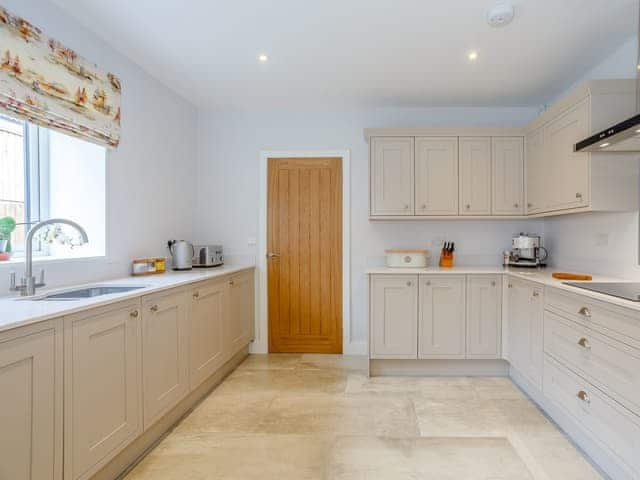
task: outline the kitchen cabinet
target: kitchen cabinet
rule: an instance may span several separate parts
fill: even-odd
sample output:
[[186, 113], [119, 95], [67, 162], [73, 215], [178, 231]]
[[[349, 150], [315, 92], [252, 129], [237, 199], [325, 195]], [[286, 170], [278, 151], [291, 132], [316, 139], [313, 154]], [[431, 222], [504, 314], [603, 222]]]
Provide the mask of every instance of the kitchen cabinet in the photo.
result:
[[528, 379], [537, 389], [542, 389], [543, 349], [543, 314], [544, 310], [543, 297], [543, 290], [541, 286], [509, 277], [508, 283], [509, 337], [509, 360], [512, 366]]
[[545, 211], [547, 207], [547, 196], [546, 191], [548, 183], [553, 181], [548, 174], [549, 171], [548, 158], [545, 154], [544, 133], [544, 128], [542, 127], [534, 131], [527, 137], [526, 148], [526, 193], [527, 199], [525, 213], [532, 214]]
[[449, 216], [458, 214], [458, 137], [416, 137], [415, 142], [415, 215], [438, 215]]
[[178, 403], [189, 392], [189, 374], [188, 299], [184, 290], [170, 291], [143, 297], [142, 307], [143, 396], [144, 402], [144, 428], [146, 429]]
[[554, 210], [567, 209], [588, 206], [590, 190], [590, 169], [589, 155], [581, 152], [574, 152], [573, 147], [576, 141], [586, 138], [589, 134], [589, 99], [584, 99], [579, 104], [546, 125], [544, 129], [545, 145], [545, 154], [551, 162], [550, 168], [544, 181], [549, 181], [548, 198], [548, 210]]
[[370, 277], [370, 358], [384, 358], [415, 359], [417, 355], [418, 307], [418, 275], [375, 275]]
[[228, 322], [228, 343], [232, 355], [238, 352], [254, 339], [255, 322], [254, 301], [255, 292], [254, 285], [254, 271], [249, 271], [232, 275], [229, 281], [229, 289], [230, 311]]
[[0, 415], [0, 479], [60, 480], [62, 476], [62, 386], [62, 335], [61, 320], [55, 320], [0, 333], [0, 390], [2, 397]]
[[466, 358], [487, 358], [496, 359], [501, 357], [501, 296], [502, 286], [501, 277], [497, 275], [475, 275], [467, 277], [466, 294]]
[[438, 358], [465, 358], [465, 275], [436, 275], [426, 276], [420, 276], [419, 285], [418, 357], [423, 359]]
[[460, 210], [460, 215], [491, 215], [491, 139], [487, 137], [460, 137], [459, 142], [460, 147], [459, 166], [460, 171], [459, 180]]
[[406, 216], [414, 214], [414, 137], [377, 137], [372, 139], [371, 145], [370, 164], [370, 215], [375, 216]]
[[69, 316], [64, 319], [64, 376], [65, 380], [64, 397], [64, 479], [87, 479], [142, 432], [141, 327], [140, 300], [119, 303]]
[[524, 211], [524, 142], [522, 137], [495, 137], [491, 139], [492, 165], [492, 215], [522, 215]]
[[212, 375], [227, 361], [229, 349], [226, 343], [225, 330], [229, 313], [227, 285], [227, 280], [217, 279], [196, 286], [191, 291], [190, 314], [190, 385], [192, 390]]

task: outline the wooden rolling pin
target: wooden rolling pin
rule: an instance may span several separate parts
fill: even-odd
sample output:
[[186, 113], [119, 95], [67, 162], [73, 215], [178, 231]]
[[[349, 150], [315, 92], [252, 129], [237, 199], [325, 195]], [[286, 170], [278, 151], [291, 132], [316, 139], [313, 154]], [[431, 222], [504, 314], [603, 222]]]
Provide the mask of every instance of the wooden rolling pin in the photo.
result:
[[589, 281], [592, 280], [592, 276], [587, 274], [579, 274], [563, 272], [553, 272], [552, 277], [557, 279], [564, 280]]

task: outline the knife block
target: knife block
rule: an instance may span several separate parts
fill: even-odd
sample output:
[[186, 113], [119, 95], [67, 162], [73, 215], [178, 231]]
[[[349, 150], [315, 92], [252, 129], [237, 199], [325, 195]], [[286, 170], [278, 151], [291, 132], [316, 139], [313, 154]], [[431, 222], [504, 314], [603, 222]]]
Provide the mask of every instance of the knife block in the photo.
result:
[[443, 250], [440, 257], [439, 264], [440, 267], [445, 267], [445, 268], [449, 267], [449, 268], [454, 266], [454, 253]]

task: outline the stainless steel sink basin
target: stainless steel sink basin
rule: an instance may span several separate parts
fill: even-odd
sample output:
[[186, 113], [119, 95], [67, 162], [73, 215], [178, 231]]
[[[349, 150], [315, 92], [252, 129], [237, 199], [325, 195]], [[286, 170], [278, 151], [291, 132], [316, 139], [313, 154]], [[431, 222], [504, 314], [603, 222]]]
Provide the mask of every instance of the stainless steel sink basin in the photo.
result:
[[112, 294], [123, 293], [144, 288], [144, 286], [92, 286], [58, 293], [54, 293], [38, 297], [28, 299], [26, 298], [23, 300], [44, 301], [52, 301], [77, 300]]

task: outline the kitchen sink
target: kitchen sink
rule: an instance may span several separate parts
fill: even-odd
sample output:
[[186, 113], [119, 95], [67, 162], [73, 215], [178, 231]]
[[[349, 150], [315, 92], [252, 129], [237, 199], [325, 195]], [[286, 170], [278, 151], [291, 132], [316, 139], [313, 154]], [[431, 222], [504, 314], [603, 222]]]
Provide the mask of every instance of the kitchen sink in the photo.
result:
[[54, 301], [75, 300], [86, 299], [105, 295], [123, 293], [140, 289], [145, 288], [144, 286], [93, 286], [79, 289], [45, 295], [40, 297], [24, 298], [20, 300], [47, 301]]

